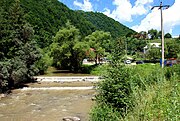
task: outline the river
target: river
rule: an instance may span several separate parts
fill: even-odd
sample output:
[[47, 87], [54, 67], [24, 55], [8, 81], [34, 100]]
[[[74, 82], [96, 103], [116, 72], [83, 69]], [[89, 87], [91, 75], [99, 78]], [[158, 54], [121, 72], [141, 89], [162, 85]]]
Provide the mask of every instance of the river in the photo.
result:
[[[93, 102], [91, 99], [95, 92], [95, 90], [93, 89], [79, 90], [67, 90], [69, 89], [63, 90], [45, 90], [47, 89], [41, 90], [42, 89], [37, 90], [33, 90], [15, 89], [17, 90], [13, 90], [11, 94], [10, 94], [6, 97], [1, 99], [0, 102], [0, 121], [62, 121], [63, 117], [70, 116], [74, 117], [78, 117], [83, 121], [87, 121], [89, 116], [89, 112], [93, 104]], [[35, 83], [27, 84], [28, 88], [39, 88], [44, 87], [48, 88], [53, 87], [65, 87], [63, 86], [70, 87], [87, 87], [95, 85], [91, 82], [67, 82], [63, 83], [51, 82], [52, 83], [46, 82], [42, 82], [40, 83]]]

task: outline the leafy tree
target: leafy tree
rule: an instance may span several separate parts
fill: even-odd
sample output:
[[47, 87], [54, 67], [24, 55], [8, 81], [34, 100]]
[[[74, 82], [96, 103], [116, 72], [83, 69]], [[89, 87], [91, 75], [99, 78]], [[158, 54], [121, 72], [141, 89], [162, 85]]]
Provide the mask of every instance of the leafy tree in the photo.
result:
[[151, 60], [154, 60], [162, 58], [161, 57], [161, 55], [160, 48], [154, 47], [153, 45], [151, 46], [150, 46], [148, 51], [146, 55], [147, 58]]
[[148, 35], [149, 33], [150, 37], [151, 40], [159, 38], [158, 37], [158, 31], [155, 29], [150, 29], [152, 30], [148, 30]]
[[87, 41], [91, 49], [92, 47], [94, 50], [94, 52], [96, 56], [95, 57], [95, 61], [97, 65], [97, 61], [100, 60], [101, 57], [104, 57], [105, 53], [106, 52], [110, 52], [110, 42], [111, 36], [109, 32], [97, 31], [94, 32], [86, 37], [85, 36], [85, 41]]
[[159, 31], [158, 34], [158, 38], [160, 38], [161, 40], [162, 36], [162, 31]]
[[79, 30], [74, 27], [74, 26], [69, 23], [71, 22], [67, 22], [65, 27], [59, 30], [53, 40], [53, 42], [51, 45], [51, 55], [53, 58], [53, 62], [55, 66], [64, 69], [69, 69], [72, 71], [79, 71], [80, 68], [82, 64], [82, 60], [83, 60], [85, 56], [85, 52], [88, 50], [89, 46], [84, 42], [80, 40]]
[[172, 38], [172, 35], [170, 33], [166, 33], [164, 37], [167, 38]]
[[178, 40], [170, 40], [166, 42], [167, 52], [165, 55], [166, 58], [178, 58], [180, 55], [180, 48], [179, 44], [180, 46], [180, 41]]
[[39, 48], [39, 50], [41, 54], [41, 59], [38, 61], [37, 61], [35, 65], [36, 65], [36, 66], [39, 70], [39, 74], [44, 74], [45, 72], [48, 68], [48, 67], [52, 65], [53, 61], [51, 57], [50, 58], [50, 53], [49, 48], [45, 48], [43, 49]]
[[103, 108], [105, 104], [106, 105], [113, 107], [114, 111], [118, 111], [122, 117], [124, 113], [129, 111], [132, 109], [133, 105], [133, 99], [132, 95], [131, 82], [129, 81], [133, 81], [129, 78], [132, 78], [132, 74], [133, 74], [130, 68], [124, 67], [126, 66], [121, 63], [125, 54], [124, 48], [125, 50], [124, 42], [125, 44], [125, 38], [118, 38], [117, 41], [114, 41], [114, 48], [112, 52], [112, 61], [109, 66], [105, 74], [104, 75], [104, 80], [98, 83], [98, 87], [97, 91], [98, 93], [96, 97], [96, 100], [100, 107], [101, 108]]
[[146, 41], [144, 40], [139, 39], [135, 38], [127, 37], [129, 38], [124, 39], [126, 40], [125, 43], [127, 47], [127, 53], [133, 55], [138, 52], [143, 52], [143, 49], [146, 45]]
[[133, 106], [133, 98], [131, 97], [132, 92], [131, 88], [130, 83], [131, 80], [129, 79], [132, 75], [130, 68], [127, 68], [121, 64], [121, 65], [117, 63], [109, 68], [104, 78], [105, 78], [104, 81], [100, 82], [98, 89], [99, 94], [97, 97], [97, 102], [101, 104], [105, 103], [106, 104], [110, 106], [114, 106], [112, 107], [116, 109], [122, 114], [126, 112], [126, 111], [128, 112]]
[[112, 62], [117, 63], [122, 62], [120, 61], [124, 61], [121, 59], [124, 59], [125, 52], [125, 48], [126, 38], [122, 37], [123, 38], [117, 38], [117, 39], [115, 42], [114, 40], [112, 46], [113, 50], [112, 48], [112, 52], [111, 56], [112, 54], [112, 60], [111, 58]]
[[129, 37], [131, 37], [133, 36], [133, 32], [128, 32], [126, 35], [127, 39]]
[[7, 86], [7, 85], [3, 85], [6, 83], [10, 89], [12, 87], [16, 84], [18, 84], [23, 81], [29, 81], [32, 77], [34, 75], [38, 73], [38, 69], [35, 67], [35, 63], [40, 57], [39, 52], [38, 52], [33, 39], [34, 32], [32, 27], [27, 23], [24, 20], [23, 12], [22, 11], [20, 7], [20, 2], [19, 0], [15, 0], [15, 1], [7, 12], [7, 13], [1, 15], [6, 19], [1, 24], [3, 29], [1, 32], [0, 45], [2, 45], [1, 52], [3, 56], [1, 56], [0, 61], [0, 77], [1, 87], [2, 89]]

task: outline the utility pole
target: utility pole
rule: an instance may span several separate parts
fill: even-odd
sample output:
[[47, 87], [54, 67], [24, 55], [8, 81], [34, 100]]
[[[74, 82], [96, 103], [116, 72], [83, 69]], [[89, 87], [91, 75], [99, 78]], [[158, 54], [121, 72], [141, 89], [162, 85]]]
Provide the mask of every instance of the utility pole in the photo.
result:
[[162, 68], [164, 68], [164, 36], [163, 23], [163, 11], [162, 13], [163, 8], [169, 9], [168, 8], [171, 6], [169, 5], [163, 5], [161, 1], [159, 6], [154, 6], [150, 9], [152, 10], [156, 7], [160, 9], [161, 13], [161, 29], [162, 35], [161, 39], [162, 51], [161, 49], [162, 55], [162, 63], [161, 61], [162, 65]]
[[126, 54], [125, 52], [126, 56], [126, 61], [127, 59], [127, 40], [125, 40], [125, 48]]

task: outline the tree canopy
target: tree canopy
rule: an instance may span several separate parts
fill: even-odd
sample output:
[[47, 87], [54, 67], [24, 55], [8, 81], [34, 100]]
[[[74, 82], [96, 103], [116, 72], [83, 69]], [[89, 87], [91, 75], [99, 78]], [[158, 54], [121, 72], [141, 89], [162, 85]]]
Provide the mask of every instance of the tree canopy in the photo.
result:
[[30, 24], [25, 21], [24, 20], [24, 16], [20, 6], [20, 2], [17, 0], [10, 7], [6, 12], [4, 8], [0, 10], [2, 18], [6, 18], [6, 19], [2, 21], [1, 19], [0, 23], [1, 27], [0, 35], [0, 56], [0, 88], [3, 89], [8, 86], [10, 88], [17, 84], [18, 84], [23, 81], [27, 81], [31, 80], [32, 76], [36, 74], [38, 70], [35, 65], [35, 62], [40, 58], [40, 54], [36, 47], [34, 39], [33, 40], [34, 31]]
[[81, 14], [89, 21], [97, 28], [97, 30], [105, 31], [106, 32], [110, 32], [112, 37], [115, 38], [126, 36], [129, 33], [135, 33], [135, 31], [127, 27], [111, 18], [108, 17], [102, 13], [96, 12], [90, 12], [76, 11]]
[[172, 38], [172, 35], [169, 33], [167, 33], [163, 36], [166, 38]]
[[82, 62], [84, 58], [92, 58], [97, 63], [98, 59], [99, 61], [101, 57], [104, 57], [105, 53], [106, 52], [110, 51], [110, 43], [111, 37], [110, 33], [101, 31], [96, 31], [89, 35], [85, 37], [82, 37], [80, 34], [79, 30], [68, 21], [66, 24], [67, 25], [58, 31], [53, 39], [53, 42], [50, 47], [51, 49], [51, 55], [53, 58], [53, 62], [56, 67], [63, 69], [68, 69], [72, 71], [79, 71], [82, 65]]
[[94, 32], [86, 37], [85, 36], [85, 41], [88, 42], [89, 46], [94, 49], [94, 56], [96, 64], [97, 64], [98, 59], [100, 62], [100, 58], [105, 56], [105, 52], [110, 52], [112, 48], [110, 47], [111, 45], [111, 34], [108, 32], [100, 31], [96, 31]]
[[56, 67], [63, 69], [68, 69], [72, 71], [78, 71], [80, 68], [82, 64], [82, 60], [84, 59], [85, 55], [85, 53], [89, 47], [88, 46], [87, 44], [82, 41], [80, 35], [79, 30], [68, 22], [67, 22], [65, 27], [64, 27], [57, 32], [53, 40], [53, 42], [51, 45], [51, 55], [53, 58], [53, 62]]

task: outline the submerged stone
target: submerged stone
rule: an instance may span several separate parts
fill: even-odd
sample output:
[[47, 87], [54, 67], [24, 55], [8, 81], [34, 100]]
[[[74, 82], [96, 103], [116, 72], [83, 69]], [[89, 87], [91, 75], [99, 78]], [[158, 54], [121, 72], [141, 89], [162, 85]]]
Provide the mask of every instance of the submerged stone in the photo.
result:
[[67, 116], [69, 117], [65, 117], [64, 116], [63, 121], [81, 121], [79, 117], [75, 117]]

